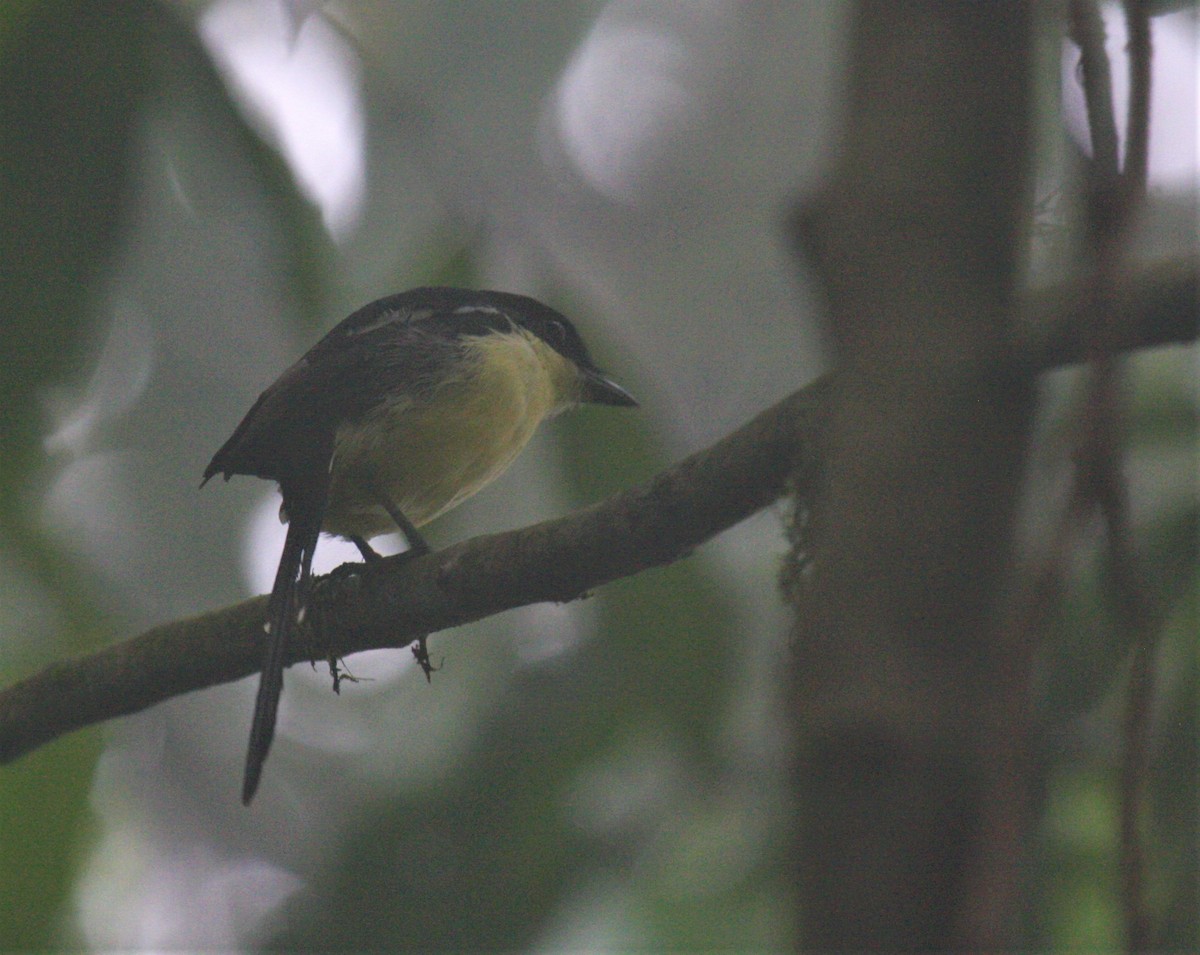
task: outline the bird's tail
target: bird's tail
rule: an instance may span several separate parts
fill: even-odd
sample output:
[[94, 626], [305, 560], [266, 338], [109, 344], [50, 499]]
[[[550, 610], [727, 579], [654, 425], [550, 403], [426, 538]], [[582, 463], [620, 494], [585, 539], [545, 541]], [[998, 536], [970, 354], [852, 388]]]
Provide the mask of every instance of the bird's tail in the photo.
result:
[[264, 656], [252, 723], [245, 765], [242, 798], [243, 804], [249, 805], [258, 787], [262, 770], [273, 740], [279, 702], [283, 686], [283, 673], [298, 613], [307, 597], [311, 575], [311, 562], [319, 534], [322, 514], [303, 516], [295, 514], [290, 517], [287, 535], [268, 606], [268, 629], [264, 643]]

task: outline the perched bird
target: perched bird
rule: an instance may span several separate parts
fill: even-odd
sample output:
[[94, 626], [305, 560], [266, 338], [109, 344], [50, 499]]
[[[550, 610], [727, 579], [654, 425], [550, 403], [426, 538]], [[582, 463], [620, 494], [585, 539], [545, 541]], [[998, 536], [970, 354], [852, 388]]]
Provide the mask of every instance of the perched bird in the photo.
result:
[[229, 439], [212, 458], [203, 476], [243, 474], [278, 481], [287, 535], [269, 602], [265, 651], [247, 755], [242, 798], [247, 805], [254, 796], [273, 737], [290, 636], [309, 590], [313, 554], [321, 531], [354, 541], [368, 561], [376, 556], [367, 541], [399, 527], [416, 554], [429, 550], [417, 529], [453, 507], [498, 477], [526, 444], [541, 421], [581, 402], [634, 407], [636, 400], [597, 369], [577, 331], [563, 315], [531, 298], [504, 292], [432, 287], [414, 289], [367, 304], [337, 325], [260, 396]]

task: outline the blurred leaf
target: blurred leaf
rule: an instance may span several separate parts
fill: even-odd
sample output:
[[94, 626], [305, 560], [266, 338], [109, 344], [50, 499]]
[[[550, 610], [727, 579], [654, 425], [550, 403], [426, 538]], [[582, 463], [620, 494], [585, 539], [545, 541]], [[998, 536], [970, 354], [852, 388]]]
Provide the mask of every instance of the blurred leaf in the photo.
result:
[[[736, 644], [730, 631], [732, 616], [721, 581], [699, 556], [613, 583], [605, 589], [608, 639], [613, 662], [626, 671], [621, 683], [629, 705], [637, 708], [626, 716], [634, 723], [664, 727], [691, 749], [689, 756], [707, 759], [732, 685], [731, 670], [737, 667]], [[653, 476], [663, 465], [662, 459], [648, 452], [653, 443], [644, 414], [635, 409], [614, 413], [612, 409], [585, 409], [564, 423], [563, 461], [571, 487], [577, 489], [576, 507]], [[774, 591], [774, 577], [763, 580], [763, 586]], [[627, 702], [619, 697], [614, 704]]]
[[1163, 699], [1155, 737], [1155, 751], [1150, 770], [1149, 790], [1151, 811], [1148, 842], [1149, 886], [1156, 925], [1162, 925], [1157, 944], [1164, 951], [1196, 950], [1200, 932], [1196, 916], [1200, 911], [1200, 809], [1197, 782], [1200, 778], [1200, 636], [1200, 576], [1196, 577], [1167, 630], [1161, 657], [1159, 686]]
[[73, 891], [76, 862], [90, 823], [89, 797], [92, 769], [101, 749], [101, 735], [94, 731], [73, 734], [29, 755], [0, 774], [0, 935], [0, 951], [47, 951], [61, 947], [63, 940], [63, 917]]
[[[154, 6], [147, 3], [65, 0], [59, 3], [5, 5], [0, 14], [0, 253], [5, 275], [0, 287], [0, 338], [4, 367], [0, 382], [0, 520], [7, 530], [2, 542], [31, 581], [41, 581], [63, 611], [68, 628], [89, 628], [96, 620], [93, 588], [74, 573], [64, 553], [35, 532], [24, 491], [41, 462], [42, 395], [77, 374], [94, 333], [95, 298], [126, 221], [131, 169], [141, 110], [150, 86], [149, 52]], [[0, 792], [3, 856], [0, 862], [0, 948], [46, 950], [56, 946], [62, 909], [71, 892], [74, 862], [87, 813], [92, 766], [99, 749], [96, 734], [76, 734], [5, 769]]]
[[477, 260], [477, 250], [472, 247], [450, 239], [441, 241], [431, 240], [423, 245], [423, 254], [411, 271], [406, 271], [405, 281], [414, 287], [425, 286], [447, 286], [467, 288], [477, 287], [479, 280], [479, 272]]
[[1131, 387], [1125, 423], [1133, 450], [1157, 446], [1180, 447], [1195, 450], [1200, 416], [1194, 380], [1194, 371], [1197, 352], [1194, 347], [1153, 350], [1133, 357], [1127, 362]]
[[1035, 917], [1042, 923], [1039, 947], [1049, 951], [1115, 951], [1120, 931], [1120, 917], [1115, 902], [1117, 890], [1117, 848], [1115, 830], [1116, 806], [1112, 775], [1088, 766], [1059, 765], [1049, 780], [1042, 835], [1044, 844], [1033, 874], [1040, 897]]
[[777, 805], [772, 813], [759, 804], [737, 797], [688, 800], [666, 824], [656, 840], [655, 855], [662, 857], [657, 866], [640, 866], [634, 878], [633, 892], [644, 910], [647, 927], [646, 947], [656, 951], [772, 951], [781, 949], [789, 938], [786, 868], [778, 863], [773, 850], [784, 827], [784, 817]]
[[4, 372], [0, 379], [0, 441], [6, 450], [0, 465], [1, 516], [12, 521], [23, 500], [14, 491], [26, 482], [40, 439], [39, 394], [77, 370], [91, 330], [96, 282], [118, 239], [128, 187], [131, 148], [149, 81], [150, 8], [145, 2], [68, 1], [25, 7], [25, 15], [7, 18], [0, 62], [0, 137], [0, 261], [4, 262], [5, 280], [0, 286]]
[[334, 258], [333, 249], [316, 207], [299, 192], [289, 167], [274, 144], [264, 140], [242, 110], [191, 25], [171, 16], [163, 18], [160, 61], [169, 78], [187, 85], [190, 98], [207, 114], [203, 119], [236, 146], [259, 181], [263, 197], [276, 220], [273, 234], [278, 238], [285, 282], [294, 298], [294, 313], [305, 327], [320, 328], [327, 319], [325, 311], [328, 276]]
[[[1089, 566], [1073, 580], [1062, 602], [1060, 612], [1042, 652], [1045, 668], [1046, 706], [1051, 723], [1057, 724], [1074, 718], [1094, 707], [1126, 673], [1123, 664], [1131, 647], [1132, 635], [1113, 623], [1111, 601], [1112, 586], [1103, 558], [1094, 558]], [[1198, 558], [1196, 532], [1200, 516], [1195, 509], [1189, 508], [1161, 515], [1153, 525], [1144, 529], [1137, 542], [1141, 564], [1149, 575], [1144, 582], [1152, 605], [1165, 614], [1190, 592], [1197, 577]]]

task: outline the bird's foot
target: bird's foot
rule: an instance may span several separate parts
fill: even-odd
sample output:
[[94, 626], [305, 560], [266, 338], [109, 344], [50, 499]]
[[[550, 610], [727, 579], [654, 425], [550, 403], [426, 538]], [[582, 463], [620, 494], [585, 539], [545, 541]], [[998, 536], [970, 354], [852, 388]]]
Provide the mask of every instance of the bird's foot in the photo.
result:
[[369, 681], [369, 678], [361, 678], [354, 675], [347, 668], [344, 660], [331, 653], [327, 660], [333, 683], [333, 690], [336, 694], [340, 694], [340, 686], [343, 681], [356, 684]]
[[442, 667], [441, 665], [435, 666], [432, 663], [428, 651], [427, 642], [428, 634], [422, 634], [413, 643], [411, 649], [414, 657], [421, 668], [428, 682], [431, 682], [431, 674]]

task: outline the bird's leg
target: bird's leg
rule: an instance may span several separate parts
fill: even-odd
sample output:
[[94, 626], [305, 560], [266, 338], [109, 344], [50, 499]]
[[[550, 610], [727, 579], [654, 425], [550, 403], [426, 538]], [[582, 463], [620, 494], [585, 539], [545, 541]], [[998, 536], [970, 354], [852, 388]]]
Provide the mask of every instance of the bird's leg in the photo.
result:
[[[310, 590], [313, 619], [309, 632], [314, 637], [310, 649], [310, 657], [315, 668], [317, 657], [324, 656], [328, 664], [333, 681], [334, 692], [339, 694], [341, 681], [357, 682], [351, 675], [342, 669], [327, 621], [326, 607], [333, 595], [346, 586], [358, 586], [356, 579], [360, 576], [364, 565], [348, 562], [338, 566], [328, 574], [314, 581]], [[382, 556], [373, 549], [363, 536], [353, 535], [348, 538], [358, 549], [366, 565], [370, 565], [382, 560]]]
[[382, 559], [381, 555], [375, 551], [364, 537], [357, 535], [352, 535], [349, 539], [357, 548], [362, 556], [365, 563], [370, 564]]
[[[417, 557], [431, 552], [430, 546], [414, 525], [389, 497], [374, 487], [372, 491], [378, 503], [388, 514], [404, 535], [409, 546], [406, 556]], [[428, 634], [421, 634], [415, 640], [412, 647], [413, 655], [430, 683], [432, 671], [439, 669], [431, 663], [427, 646]]]
[[376, 491], [375, 495], [378, 502], [388, 514], [404, 535], [409, 546], [409, 553], [415, 557], [431, 552], [431, 548], [413, 524], [406, 516], [386, 495]]
[[[348, 579], [360, 576], [364, 564], [349, 561], [339, 565], [330, 572], [317, 580], [314, 589], [327, 590]], [[383, 559], [381, 555], [372, 548], [365, 538], [354, 534], [348, 538], [358, 549], [366, 565], [372, 565]]]
[[411, 651], [418, 664], [426, 677], [427, 681], [431, 683], [431, 673], [442, 667], [433, 665], [428, 652], [427, 641], [429, 634], [420, 634], [411, 646]]
[[[344, 580], [358, 576], [361, 570], [360, 565], [348, 562], [340, 565], [323, 578], [318, 581], [313, 593], [317, 600], [325, 596], [328, 589]], [[367, 565], [375, 564], [384, 558], [369, 543], [364, 536], [350, 535], [349, 540], [356, 546]], [[327, 654], [327, 660], [333, 679], [333, 686], [335, 693], [340, 692], [340, 683], [344, 679], [354, 682], [358, 681], [340, 668], [336, 652], [331, 647]]]

